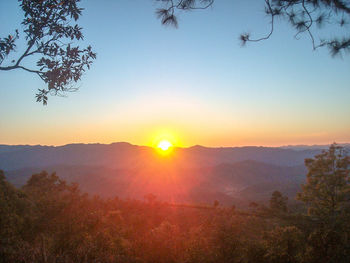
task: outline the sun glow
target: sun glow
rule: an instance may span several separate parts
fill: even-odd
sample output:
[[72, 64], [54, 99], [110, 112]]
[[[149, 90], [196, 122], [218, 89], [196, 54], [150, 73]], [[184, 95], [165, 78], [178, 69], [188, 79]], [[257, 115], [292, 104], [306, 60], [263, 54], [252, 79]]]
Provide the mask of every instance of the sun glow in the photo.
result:
[[174, 130], [163, 128], [156, 128], [153, 132], [149, 134], [149, 139], [147, 145], [152, 147], [161, 151], [168, 151], [177, 147], [182, 147], [181, 140], [180, 142], [179, 138]]
[[157, 147], [164, 151], [166, 151], [171, 147], [173, 146], [170, 142], [166, 140], [163, 140], [159, 142]]

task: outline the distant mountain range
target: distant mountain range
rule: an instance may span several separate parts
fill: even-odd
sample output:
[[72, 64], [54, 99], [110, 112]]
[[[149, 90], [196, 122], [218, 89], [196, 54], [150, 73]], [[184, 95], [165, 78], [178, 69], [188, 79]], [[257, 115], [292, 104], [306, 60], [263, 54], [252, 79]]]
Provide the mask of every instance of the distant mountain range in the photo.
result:
[[197, 146], [186, 148], [175, 148], [169, 156], [161, 156], [152, 148], [144, 146], [137, 146], [126, 143], [114, 143], [112, 144], [73, 144], [62, 146], [20, 146], [0, 145], [0, 169], [4, 170], [8, 180], [18, 186], [23, 185], [30, 176], [43, 170], [50, 172], [55, 172], [62, 178], [70, 182], [77, 182], [83, 191], [105, 197], [118, 196], [124, 198], [133, 198], [142, 199], [145, 194], [152, 193], [162, 200], [172, 202], [211, 203], [216, 200], [224, 204], [246, 204], [251, 201], [258, 201], [265, 202], [274, 190], [279, 190], [293, 199], [305, 179], [306, 169], [303, 164], [305, 158], [309, 158], [321, 152], [325, 147], [290, 146], [286, 147], [248, 147], [212, 148]]
[[[328, 149], [330, 145], [288, 145], [286, 146], [281, 146], [280, 148], [286, 149], [301, 150], [309, 150], [313, 149], [320, 150], [324, 150]], [[337, 145], [350, 149], [350, 143], [343, 143]]]

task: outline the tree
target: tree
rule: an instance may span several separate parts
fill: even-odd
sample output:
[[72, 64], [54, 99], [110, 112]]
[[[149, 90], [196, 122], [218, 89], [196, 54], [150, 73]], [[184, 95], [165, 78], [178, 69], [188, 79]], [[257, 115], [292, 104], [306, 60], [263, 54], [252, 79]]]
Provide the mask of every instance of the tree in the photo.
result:
[[15, 188], [10, 183], [6, 181], [3, 171], [0, 170], [0, 262], [16, 262], [16, 258], [18, 253], [18, 248], [21, 246], [22, 240], [21, 236], [25, 227], [26, 216], [29, 212], [29, 205], [23, 193]]
[[155, 195], [151, 193], [147, 194], [144, 196], [144, 198], [149, 204], [154, 204], [157, 198], [156, 195]]
[[69, 184], [59, 178], [55, 173], [49, 174], [44, 171], [38, 174], [34, 174], [23, 187], [24, 192], [33, 205], [33, 209], [34, 215], [31, 220], [29, 232], [31, 233], [30, 238], [30, 244], [34, 251], [26, 257], [28, 262], [127, 262], [121, 236], [115, 222], [115, 217], [110, 217], [103, 209], [103, 203], [105, 202], [98, 198], [90, 198], [85, 194], [81, 194], [77, 184]]
[[288, 197], [283, 196], [279, 191], [274, 191], [272, 194], [270, 201], [270, 207], [273, 211], [280, 212], [287, 212], [287, 203]]
[[311, 232], [308, 238], [306, 258], [306, 262], [349, 262], [350, 258], [349, 248], [350, 244], [349, 238], [350, 232], [349, 224], [350, 216], [350, 158], [344, 148], [333, 143], [328, 151], [324, 151], [313, 159], [306, 159], [305, 164], [308, 169], [307, 179], [307, 183], [302, 186], [302, 192], [298, 194], [297, 198], [305, 203], [308, 207], [308, 213], [311, 220], [313, 222], [312, 227], [309, 231]]
[[349, 208], [350, 202], [350, 158], [344, 148], [335, 144], [330, 146], [329, 151], [324, 151], [313, 159], [306, 159], [305, 164], [308, 170], [307, 177], [307, 183], [302, 186], [302, 192], [298, 193], [297, 199], [303, 201], [309, 208], [309, 215], [326, 222], [331, 221], [333, 222], [340, 216], [350, 212]]
[[[333, 56], [339, 54], [343, 51], [350, 51], [350, 37], [348, 33], [350, 16], [350, 5], [349, 1], [339, 0], [265, 0], [265, 12], [270, 18], [270, 30], [265, 36], [258, 38], [252, 38], [249, 33], [244, 33], [240, 35], [240, 42], [244, 45], [248, 42], [256, 42], [268, 39], [272, 36], [275, 26], [276, 18], [279, 17], [285, 20], [292, 27], [296, 30], [295, 38], [298, 40], [301, 34], [307, 34], [311, 41], [313, 50], [322, 47], [328, 47]], [[177, 18], [176, 16], [178, 11], [189, 11], [197, 9], [206, 9], [214, 5], [214, 0], [157, 0], [163, 6], [156, 11], [157, 16], [161, 19], [162, 24], [167, 25], [178, 26]], [[317, 40], [314, 33], [319, 30], [322, 26], [331, 28], [333, 33], [335, 29], [340, 32], [338, 37], [330, 36], [327, 38]]]
[[264, 238], [265, 240], [266, 252], [265, 257], [269, 262], [274, 263], [284, 262], [285, 263], [293, 263], [302, 262], [303, 254], [304, 237], [301, 231], [297, 228], [293, 226], [289, 226], [285, 227], [279, 227], [267, 233]]
[[214, 200], [214, 201], [213, 205], [215, 209], [216, 208], [219, 206], [219, 201], [218, 200]]
[[[84, 48], [77, 46], [73, 46], [73, 41], [78, 41], [83, 40], [82, 28], [78, 25], [74, 24], [80, 17], [83, 9], [78, 6], [79, 0], [19, 0], [20, 6], [24, 13], [24, 18], [22, 22], [24, 37], [26, 41], [26, 47], [24, 51], [18, 55], [16, 59], [9, 61], [9, 56], [16, 52], [16, 44], [20, 34], [18, 30], [7, 37], [0, 38], [0, 70], [5, 71], [21, 69], [39, 76], [48, 86], [43, 89], [38, 89], [36, 96], [36, 100], [46, 105], [48, 99], [48, 95], [57, 95], [61, 96], [68, 92], [76, 91], [78, 89], [73, 84], [81, 79], [83, 72], [90, 67], [92, 60], [96, 58], [96, 53], [93, 52], [91, 46]], [[25, 62], [30, 56], [37, 60], [36, 65], [31, 65], [27, 66]]]

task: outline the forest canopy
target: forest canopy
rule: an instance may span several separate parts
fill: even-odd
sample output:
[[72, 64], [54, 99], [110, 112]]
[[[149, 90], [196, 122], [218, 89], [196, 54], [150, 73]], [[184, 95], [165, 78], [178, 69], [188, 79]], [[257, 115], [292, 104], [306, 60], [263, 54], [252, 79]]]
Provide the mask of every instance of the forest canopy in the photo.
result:
[[135, 200], [122, 200], [117, 197], [110, 199], [89, 196], [81, 192], [76, 184], [69, 184], [62, 180], [54, 173], [43, 172], [33, 175], [21, 189], [16, 188], [7, 181], [3, 172], [0, 172], [0, 262], [175, 262], [264, 262], [268, 263], [285, 262], [345, 263], [350, 261], [349, 239], [350, 199], [350, 174], [349, 157], [342, 147], [332, 145], [329, 150], [305, 161], [308, 171], [307, 180], [298, 197], [302, 202], [300, 207], [291, 207], [283, 193], [276, 191], [272, 193], [269, 205], [256, 203], [242, 210], [231, 207], [222, 207], [217, 201], [212, 205], [175, 205], [157, 201], [156, 196], [152, 194], [145, 196], [145, 201]]

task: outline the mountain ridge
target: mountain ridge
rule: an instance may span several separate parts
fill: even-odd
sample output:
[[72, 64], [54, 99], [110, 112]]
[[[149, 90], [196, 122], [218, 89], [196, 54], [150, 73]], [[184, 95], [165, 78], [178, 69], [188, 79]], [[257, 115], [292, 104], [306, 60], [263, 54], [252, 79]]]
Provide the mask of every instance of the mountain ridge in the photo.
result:
[[[9, 170], [32, 167], [43, 167], [53, 165], [86, 165], [90, 164], [120, 168], [127, 167], [133, 164], [140, 165], [145, 162], [155, 159], [160, 159], [153, 147], [135, 145], [125, 142], [119, 142], [108, 144], [69, 144], [61, 146], [43, 146], [37, 145], [33, 146], [25, 145], [0, 145], [0, 169]], [[172, 158], [174, 162], [180, 165], [195, 166], [200, 166], [206, 163], [210, 166], [225, 162], [236, 162], [246, 160], [251, 160], [285, 166], [293, 166], [303, 164], [305, 158], [309, 158], [321, 152], [324, 149], [305, 149], [301, 150], [287, 149], [280, 147], [247, 146], [243, 147], [214, 147], [195, 146], [186, 148], [174, 148], [174, 152]]]
[[4, 170], [8, 180], [18, 186], [22, 186], [32, 174], [46, 170], [51, 173], [56, 172], [61, 178], [70, 182], [77, 182], [83, 191], [109, 198], [115, 195], [125, 198], [133, 198], [142, 199], [145, 194], [152, 193], [158, 196], [160, 200], [169, 201], [211, 203], [213, 198], [227, 204], [245, 203], [249, 200], [266, 202], [274, 190], [279, 190], [284, 193], [292, 200], [300, 189], [300, 185], [305, 181], [306, 169], [304, 165], [304, 159], [313, 157], [324, 149], [306, 149], [300, 150], [275, 147], [250, 146], [246, 147], [219, 147], [215, 148], [200, 146], [195, 146], [187, 148], [174, 148], [169, 155], [162, 156], [153, 148], [146, 146], [139, 146], [124, 142], [108, 144], [71, 144], [60, 146], [20, 146], [0, 145], [0, 169]]

